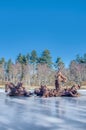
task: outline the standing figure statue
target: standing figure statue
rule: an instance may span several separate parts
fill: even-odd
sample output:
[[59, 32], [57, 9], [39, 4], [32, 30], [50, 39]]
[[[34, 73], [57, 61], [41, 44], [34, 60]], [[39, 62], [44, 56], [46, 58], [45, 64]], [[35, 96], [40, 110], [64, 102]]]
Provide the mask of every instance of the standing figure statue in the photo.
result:
[[67, 80], [67, 78], [62, 74], [60, 70], [59, 69], [55, 76], [55, 88], [56, 90], [60, 90], [62, 86], [62, 84], [66, 82]]

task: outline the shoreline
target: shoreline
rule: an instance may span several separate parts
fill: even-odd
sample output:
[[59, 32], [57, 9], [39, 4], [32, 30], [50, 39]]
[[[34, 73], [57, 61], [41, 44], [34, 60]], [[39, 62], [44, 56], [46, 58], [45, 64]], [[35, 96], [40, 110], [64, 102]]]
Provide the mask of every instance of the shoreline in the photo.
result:
[[[41, 86], [25, 86], [26, 89], [32, 89], [39, 88]], [[0, 89], [1, 89], [5, 88], [5, 85], [0, 85]], [[86, 89], [86, 86], [81, 86], [80, 90], [81, 89]], [[47, 86], [47, 87], [53, 89], [51, 88], [56, 88], [53, 86]]]

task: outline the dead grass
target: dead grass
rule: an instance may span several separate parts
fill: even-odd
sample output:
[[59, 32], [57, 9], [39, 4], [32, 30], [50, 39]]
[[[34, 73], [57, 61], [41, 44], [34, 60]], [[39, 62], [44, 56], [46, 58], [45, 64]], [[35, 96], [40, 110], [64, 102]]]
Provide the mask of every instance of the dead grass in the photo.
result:
[[[41, 86], [24, 86], [28, 89], [32, 89], [39, 88]], [[80, 87], [82, 88], [80, 89], [86, 89], [86, 85], [84, 85]], [[46, 86], [51, 89], [56, 87], [54, 86]], [[0, 88], [4, 88], [6, 86], [4, 85], [0, 85]]]
[[[32, 89], [39, 88], [41, 86], [26, 86], [27, 89]], [[56, 87], [54, 86], [47, 86], [48, 88], [53, 89]], [[81, 89], [86, 89], [86, 86], [81, 86]], [[70, 86], [69, 85], [69, 87], [70, 87]], [[65, 88], [65, 87], [64, 86], [64, 88]]]

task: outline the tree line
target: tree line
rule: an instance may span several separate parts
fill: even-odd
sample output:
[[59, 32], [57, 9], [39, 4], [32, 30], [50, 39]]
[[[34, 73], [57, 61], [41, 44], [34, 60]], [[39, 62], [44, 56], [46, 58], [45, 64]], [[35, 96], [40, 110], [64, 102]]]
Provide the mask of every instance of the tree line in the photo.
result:
[[55, 75], [58, 69], [61, 69], [62, 73], [66, 75], [64, 76], [67, 76], [68, 80], [67, 84], [69, 85], [73, 83], [74, 82], [80, 83], [84, 83], [86, 80], [86, 54], [85, 54], [82, 56], [78, 55], [72, 60], [67, 68], [65, 67], [65, 63], [63, 61], [61, 57], [57, 57], [56, 61], [54, 62], [52, 61], [52, 57], [50, 51], [47, 49], [43, 51], [40, 56], [37, 55], [37, 51], [36, 50], [32, 50], [32, 52], [25, 55], [24, 55], [20, 53], [16, 58], [15, 63], [10, 59], [7, 61], [6, 62], [5, 58], [0, 58], [0, 83], [4, 83], [8, 81], [15, 83], [22, 81], [25, 85], [32, 86], [39, 86], [41, 84], [45, 84], [51, 86], [55, 85], [54, 84], [55, 79]]

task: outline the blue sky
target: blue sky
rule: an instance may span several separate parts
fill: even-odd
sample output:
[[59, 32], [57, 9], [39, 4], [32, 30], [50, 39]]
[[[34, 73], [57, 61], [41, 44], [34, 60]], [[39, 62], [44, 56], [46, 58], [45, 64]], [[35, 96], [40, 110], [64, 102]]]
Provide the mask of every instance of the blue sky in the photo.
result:
[[22, 52], [21, 53], [25, 54], [32, 51], [34, 48], [39, 54], [45, 49], [49, 49], [54, 61], [58, 56], [62, 57], [62, 58], [66, 65], [68, 65], [71, 60], [74, 59], [77, 54], [83, 55], [86, 51], [86, 1], [84, 0], [4, 0], [0, 1], [0, 58], [4, 57], [7, 59], [11, 58], [14, 60], [18, 54], [18, 53]]

